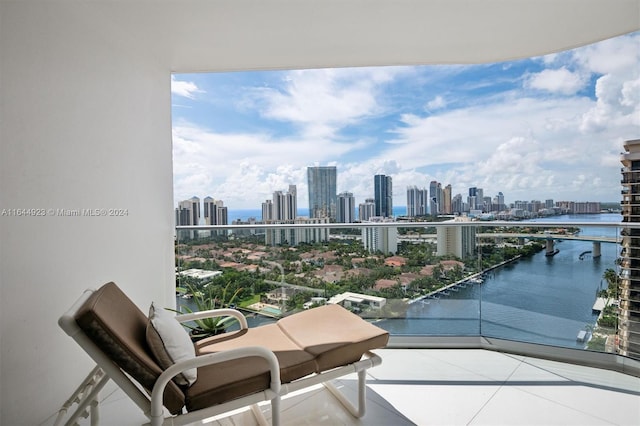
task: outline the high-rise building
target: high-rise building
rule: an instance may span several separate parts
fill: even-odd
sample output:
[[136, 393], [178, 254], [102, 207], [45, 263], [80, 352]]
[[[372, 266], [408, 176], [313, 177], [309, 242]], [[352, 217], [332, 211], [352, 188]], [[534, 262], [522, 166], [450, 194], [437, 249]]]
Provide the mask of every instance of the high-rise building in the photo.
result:
[[371, 198], [365, 200], [365, 203], [360, 203], [358, 209], [358, 218], [360, 222], [367, 221], [371, 218], [375, 216], [375, 200]]
[[428, 192], [425, 188], [421, 189], [415, 186], [407, 187], [407, 216], [412, 217], [420, 216], [424, 216], [428, 214], [427, 205], [428, 207]]
[[309, 214], [310, 218], [318, 218], [327, 217], [336, 221], [337, 205], [337, 171], [335, 166], [326, 166], [322, 167], [316, 166], [307, 168], [309, 204]]
[[[175, 212], [175, 220], [176, 226], [192, 226], [200, 224], [200, 202], [199, 198], [194, 196], [190, 199], [179, 202]], [[178, 238], [193, 238], [195, 235], [195, 231], [180, 231], [178, 234]]]
[[493, 210], [492, 207], [492, 202], [491, 197], [483, 197], [482, 210], [485, 212], [489, 212]]
[[471, 187], [468, 189], [469, 193], [467, 201], [469, 210], [483, 210], [484, 205], [484, 201], [483, 188]]
[[[204, 225], [228, 225], [228, 209], [224, 205], [223, 201], [215, 199], [209, 196], [208, 196], [203, 199], [204, 215]], [[227, 230], [215, 230], [207, 233], [204, 231], [200, 231], [200, 236], [207, 235], [211, 236], [216, 235], [223, 235], [227, 234]], [[195, 201], [193, 198], [189, 201]]]
[[273, 201], [268, 199], [262, 203], [262, 221], [265, 222], [273, 220]]
[[[384, 254], [397, 253], [398, 244], [397, 239], [397, 227], [366, 227], [362, 229], [362, 239], [364, 248], [373, 253], [379, 251]], [[369, 222], [374, 223], [389, 222], [394, 221], [390, 218], [382, 217], [374, 217], [376, 216], [370, 218]]]
[[477, 188], [475, 187], [470, 187], [468, 190], [468, 196], [467, 201], [469, 211], [470, 210], [477, 210]]
[[498, 192], [498, 193], [495, 198], [496, 210], [498, 211], [502, 211], [506, 210], [506, 206], [504, 200], [504, 195], [502, 192]]
[[[640, 359], [640, 229], [626, 227], [621, 230], [622, 237], [621, 268], [618, 295], [620, 300], [619, 307], [618, 330], [619, 354]], [[630, 223], [640, 223], [640, 139], [625, 141], [624, 148], [625, 152], [621, 155], [622, 169], [622, 210], [623, 222]]]
[[453, 197], [451, 205], [452, 213], [453, 214], [460, 214], [465, 211], [461, 194], [457, 194]]
[[451, 184], [447, 184], [449, 185], [446, 185], [443, 191], [443, 204], [442, 213], [447, 214], [449, 215], [453, 213], [452, 206], [452, 188]]
[[463, 226], [459, 224], [462, 222], [469, 222], [471, 218], [465, 217], [456, 217], [455, 220], [449, 221], [452, 225], [450, 226], [442, 226], [437, 228], [437, 256], [454, 255], [459, 258], [463, 259], [474, 255], [476, 244], [476, 226]]
[[382, 175], [374, 175], [374, 189], [375, 211], [375, 216], [382, 217], [393, 217], [392, 187], [392, 179], [390, 176]]
[[440, 209], [439, 198], [439, 194], [438, 188], [440, 184], [435, 180], [430, 182], [429, 189], [429, 213], [434, 216], [440, 213]]
[[294, 220], [297, 216], [297, 191], [295, 185], [289, 185], [289, 191], [285, 193], [281, 191], [275, 191], [273, 195], [273, 209], [272, 220], [278, 221], [285, 220]]
[[[299, 228], [266, 229], [265, 234], [265, 244], [273, 246], [284, 244], [292, 246], [296, 246], [302, 243], [325, 242], [329, 240], [329, 229], [322, 227], [301, 227]], [[278, 224], [299, 224], [303, 225], [314, 224], [329, 224], [329, 218], [308, 218], [304, 217], [291, 220], [275, 220], [271, 223]]]
[[178, 207], [176, 210], [176, 225], [181, 226], [199, 225], [201, 212], [200, 207], [200, 202], [199, 198], [194, 196], [190, 199], [179, 202]]
[[352, 193], [345, 192], [337, 195], [337, 206], [336, 221], [339, 223], [352, 223], [356, 221], [355, 210], [355, 199]]
[[223, 205], [223, 201], [217, 199], [216, 204], [216, 208], [215, 223], [213, 224], [220, 225], [227, 225], [228, 223], [228, 209], [227, 207]]
[[212, 197], [208, 196], [203, 199], [204, 215], [205, 225], [212, 225], [215, 217], [215, 201]]
[[216, 200], [209, 196], [203, 200], [204, 206], [204, 217], [206, 225], [228, 225], [228, 209], [224, 205], [223, 200]]

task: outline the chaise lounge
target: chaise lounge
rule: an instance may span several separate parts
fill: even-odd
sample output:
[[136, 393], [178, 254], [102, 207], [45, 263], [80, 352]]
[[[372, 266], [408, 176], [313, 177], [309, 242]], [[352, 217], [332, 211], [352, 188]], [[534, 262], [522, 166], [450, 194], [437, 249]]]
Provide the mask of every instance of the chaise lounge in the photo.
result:
[[[323, 383], [356, 418], [365, 414], [365, 370], [381, 363], [381, 358], [370, 350], [385, 347], [388, 341], [388, 333], [337, 305], [327, 305], [300, 312], [267, 325], [249, 328], [246, 319], [238, 310], [224, 309], [174, 316], [165, 310], [152, 307], [148, 318], [116, 285], [111, 282], [94, 291], [88, 289], [59, 320], [60, 327], [77, 342], [96, 363], [96, 367], [60, 411], [56, 424], [61, 424], [72, 404], [78, 405], [65, 424], [73, 424], [79, 416], [91, 415], [92, 425], [99, 422], [98, 393], [110, 378], [138, 405], [154, 426], [163, 424], [182, 425], [240, 408], [250, 406], [259, 423], [268, 424], [257, 403], [271, 401], [271, 425], [278, 425], [280, 421], [280, 398], [290, 392]], [[211, 316], [232, 316], [238, 320], [241, 329], [218, 335], [193, 343], [180, 323]], [[329, 381], [355, 372], [358, 374], [358, 403], [355, 407]]]

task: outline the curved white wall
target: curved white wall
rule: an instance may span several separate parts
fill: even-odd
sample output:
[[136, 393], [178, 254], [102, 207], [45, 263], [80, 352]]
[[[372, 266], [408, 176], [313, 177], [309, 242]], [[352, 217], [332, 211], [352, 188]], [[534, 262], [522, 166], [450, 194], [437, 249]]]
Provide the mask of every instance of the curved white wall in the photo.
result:
[[46, 209], [119, 208], [129, 209], [126, 217], [0, 217], [1, 418], [1, 425], [36, 425], [44, 421], [56, 411], [90, 370], [89, 357], [57, 327], [57, 319], [87, 287], [95, 287], [113, 279], [146, 311], [151, 300], [171, 306], [173, 261], [172, 170], [170, 119], [170, 70], [120, 38], [50, 2], [30, 6], [17, 3], [1, 6], [1, 94], [0, 209], [42, 208]]

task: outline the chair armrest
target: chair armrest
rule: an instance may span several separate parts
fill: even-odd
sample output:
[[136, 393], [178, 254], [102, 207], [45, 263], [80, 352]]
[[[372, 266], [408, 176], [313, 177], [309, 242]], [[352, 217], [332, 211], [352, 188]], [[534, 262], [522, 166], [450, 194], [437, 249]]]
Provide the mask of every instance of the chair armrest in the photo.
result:
[[176, 363], [163, 371], [154, 384], [151, 395], [151, 419], [156, 418], [163, 416], [163, 396], [165, 387], [173, 377], [185, 370], [223, 362], [231, 360], [255, 356], [263, 358], [269, 363], [271, 381], [269, 389], [279, 395], [281, 389], [280, 370], [278, 359], [273, 352], [265, 347], [259, 346], [248, 346], [241, 348], [233, 349], [225, 351], [198, 356], [194, 358]]
[[240, 311], [233, 309], [215, 309], [213, 310], [209, 310], [177, 315], [175, 319], [182, 323], [199, 319], [215, 317], [230, 317], [228, 316], [235, 317], [238, 321], [242, 330], [248, 328], [248, 324], [246, 318]]

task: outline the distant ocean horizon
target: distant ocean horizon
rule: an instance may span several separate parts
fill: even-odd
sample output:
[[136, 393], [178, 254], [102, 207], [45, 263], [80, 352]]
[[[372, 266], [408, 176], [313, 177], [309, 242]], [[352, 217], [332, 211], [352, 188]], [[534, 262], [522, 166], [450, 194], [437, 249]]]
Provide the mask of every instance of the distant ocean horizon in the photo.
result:
[[[228, 221], [231, 225], [231, 223], [236, 220], [247, 221], [251, 218], [254, 218], [259, 221], [262, 220], [262, 209], [236, 209], [228, 208]], [[406, 214], [406, 206], [396, 206], [392, 208], [394, 217], [402, 216]], [[296, 211], [299, 217], [309, 217], [309, 208], [300, 208]], [[356, 207], [356, 217], [358, 214], [358, 210]]]

